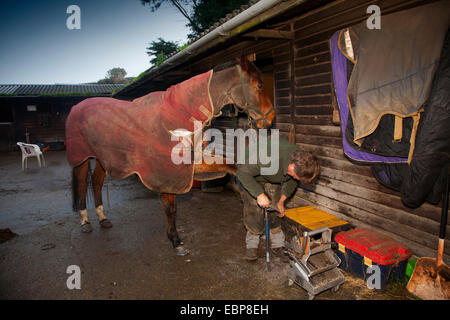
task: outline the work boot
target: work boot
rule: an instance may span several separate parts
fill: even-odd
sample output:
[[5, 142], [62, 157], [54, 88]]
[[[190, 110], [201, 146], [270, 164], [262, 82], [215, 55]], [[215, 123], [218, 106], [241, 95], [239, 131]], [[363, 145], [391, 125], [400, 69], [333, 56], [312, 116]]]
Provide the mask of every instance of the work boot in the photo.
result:
[[257, 260], [257, 248], [247, 248], [246, 251], [245, 259], [248, 261], [253, 261]]
[[279, 257], [281, 261], [285, 263], [289, 262], [289, 258], [286, 254], [285, 252], [285, 248], [283, 247], [280, 247], [276, 248], [272, 248], [271, 250], [274, 255], [274, 256]]

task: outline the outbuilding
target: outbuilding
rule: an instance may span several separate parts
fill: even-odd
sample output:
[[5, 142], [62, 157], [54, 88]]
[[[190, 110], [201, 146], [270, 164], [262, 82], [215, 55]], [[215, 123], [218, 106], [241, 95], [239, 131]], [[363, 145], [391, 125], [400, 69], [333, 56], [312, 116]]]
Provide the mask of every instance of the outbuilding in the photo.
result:
[[0, 86], [0, 151], [10, 151], [16, 148], [16, 142], [40, 143], [64, 142], [65, 138], [65, 121], [72, 107], [81, 101], [87, 98], [100, 96], [104, 97], [111, 96], [114, 90], [118, 89], [124, 85], [118, 84], [72, 84], [34, 85], [6, 84]]
[[[371, 1], [363, 0], [316, 0], [312, 1], [298, 0], [277, 1], [262, 0], [254, 1], [227, 16], [191, 42], [186, 48], [169, 56], [165, 62], [158, 67], [151, 68], [140, 78], [112, 96], [120, 99], [131, 100], [153, 91], [161, 90], [208, 70], [217, 65], [244, 55], [248, 55], [261, 70], [266, 90], [273, 100], [277, 115], [274, 126], [305, 150], [311, 151], [320, 159], [321, 173], [317, 185], [310, 189], [298, 188], [290, 203], [296, 205], [313, 205], [357, 226], [367, 227], [388, 235], [410, 247], [414, 254], [421, 256], [435, 256], [438, 240], [441, 205], [425, 203], [416, 209], [407, 208], [401, 201], [400, 193], [384, 186], [377, 181], [370, 166], [353, 163], [344, 155], [338, 109], [334, 97], [331, 58], [329, 40], [335, 32], [362, 22], [369, 18], [368, 6], [375, 5], [381, 10], [381, 22], [385, 15], [427, 4], [433, 1], [401, 0]], [[213, 122], [213, 126], [220, 129], [246, 127], [247, 122], [245, 114], [233, 118], [233, 112], [225, 113]], [[450, 259], [450, 239], [447, 232], [445, 258]]]

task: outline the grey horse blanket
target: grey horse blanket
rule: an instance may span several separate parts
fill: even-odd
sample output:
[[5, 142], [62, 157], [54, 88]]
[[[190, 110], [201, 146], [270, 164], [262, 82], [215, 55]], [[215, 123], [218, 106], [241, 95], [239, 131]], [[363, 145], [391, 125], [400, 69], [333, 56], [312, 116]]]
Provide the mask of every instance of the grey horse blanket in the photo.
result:
[[433, 78], [437, 68], [446, 32], [450, 24], [450, 0], [445, 0], [387, 15], [381, 17], [381, 29], [368, 29], [365, 21], [342, 32], [339, 41], [339, 47], [343, 54], [355, 64], [349, 83], [348, 96], [354, 127], [354, 142], [360, 146], [365, 137], [374, 132], [384, 114], [394, 114], [400, 118], [408, 117], [417, 115], [430, 93]]

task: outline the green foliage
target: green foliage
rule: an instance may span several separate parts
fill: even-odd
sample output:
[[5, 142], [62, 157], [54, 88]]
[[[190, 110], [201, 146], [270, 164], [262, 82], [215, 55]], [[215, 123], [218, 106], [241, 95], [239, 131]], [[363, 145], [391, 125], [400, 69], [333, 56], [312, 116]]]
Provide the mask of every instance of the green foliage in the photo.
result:
[[192, 7], [196, 7], [198, 1], [196, 0], [141, 0], [142, 5], [146, 5], [147, 4], [149, 5], [152, 12], [154, 12], [160, 8], [163, 3], [167, 3], [175, 7], [189, 22], [189, 23], [193, 25], [192, 28], [196, 30], [196, 27], [194, 22], [192, 21], [190, 12]]
[[153, 57], [150, 61], [151, 64], [158, 66], [164, 61], [166, 56], [175, 51], [178, 49], [178, 45], [176, 42], [170, 41], [166, 41], [160, 37], [157, 41], [152, 41], [147, 49], [147, 54], [151, 57]]
[[125, 77], [127, 73], [125, 69], [119, 67], [115, 67], [107, 71], [106, 77], [105, 78], [98, 81], [97, 83], [102, 84], [123, 84], [128, 82], [129, 81]]
[[43, 96], [41, 97], [50, 96], [101, 96], [105, 94], [92, 92], [90, 91], [86, 91], [88, 92], [62, 92], [50, 93], [40, 94], [37, 96]]
[[178, 50], [181, 51], [188, 47], [189, 46], [189, 42], [186, 42], [186, 43], [179, 47]]
[[[149, 5], [152, 12], [154, 12], [160, 8], [163, 3], [169, 4], [175, 7], [188, 21], [187, 26], [191, 29], [191, 33], [188, 34], [188, 38], [194, 38], [224, 17], [228, 14], [239, 8], [243, 5], [248, 4], [248, 0], [194, 0], [190, 1], [184, 0], [140, 0], [143, 5]], [[153, 64], [156, 64], [157, 58], [157, 54], [162, 51], [159, 51], [155, 54], [151, 54], [155, 56]], [[166, 55], [171, 52], [167, 52]]]
[[142, 77], [147, 74], [147, 71], [143, 71], [145, 72], [140, 73], [137, 77], [133, 78], [131, 82], [134, 82]]
[[222, 18], [224, 18], [227, 14], [231, 13], [235, 10], [240, 8], [240, 6], [248, 3], [248, 0], [200, 0], [197, 5], [193, 7], [193, 11], [191, 17], [192, 22], [189, 22], [188, 25], [191, 29], [192, 33], [187, 36], [190, 38], [192, 38], [198, 35], [202, 32], [207, 29]]
[[107, 78], [114, 79], [121, 79], [125, 78], [125, 77], [127, 73], [124, 68], [116, 67], [109, 70], [108, 70], [107, 74]]

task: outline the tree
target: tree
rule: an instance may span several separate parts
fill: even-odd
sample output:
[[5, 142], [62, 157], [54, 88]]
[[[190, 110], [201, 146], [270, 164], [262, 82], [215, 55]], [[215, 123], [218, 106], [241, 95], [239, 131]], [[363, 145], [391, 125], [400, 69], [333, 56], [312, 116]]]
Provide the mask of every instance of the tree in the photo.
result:
[[111, 79], [118, 80], [124, 79], [127, 73], [125, 69], [118, 67], [116, 67], [107, 71], [107, 78]]
[[154, 57], [150, 60], [150, 63], [157, 66], [161, 64], [165, 59], [165, 55], [166, 56], [175, 51], [178, 49], [178, 45], [176, 42], [170, 41], [166, 41], [160, 37], [157, 41], [152, 41], [147, 49], [147, 53], [150, 57]]
[[141, 0], [141, 2], [144, 6], [148, 4], [153, 12], [159, 9], [161, 5], [165, 2], [170, 4], [177, 8], [182, 15], [189, 21], [187, 25], [191, 29], [192, 33], [187, 36], [190, 38], [197, 36], [202, 32], [234, 10], [239, 8], [240, 6], [248, 3], [248, 0], [194, 0], [190, 1], [184, 0]]
[[197, 5], [193, 7], [191, 18], [188, 24], [192, 31], [192, 32], [188, 37], [192, 38], [198, 35], [202, 32], [207, 29], [222, 18], [223, 18], [228, 14], [248, 3], [248, 0], [200, 0]]
[[141, 0], [142, 5], [146, 5], [147, 4], [149, 5], [152, 12], [154, 12], [165, 2], [169, 3], [179, 10], [179, 12], [189, 21], [189, 25], [195, 30], [197, 30], [197, 27], [195, 23], [191, 18], [190, 13], [189, 15], [190, 6], [196, 7], [197, 5], [197, 1], [195, 0], [190, 0], [192, 1], [186, 0]]
[[106, 77], [105, 78], [98, 81], [97, 83], [102, 84], [118, 84], [127, 83], [129, 79], [125, 78], [125, 77], [127, 73], [125, 69], [119, 67], [115, 67], [107, 71]]

